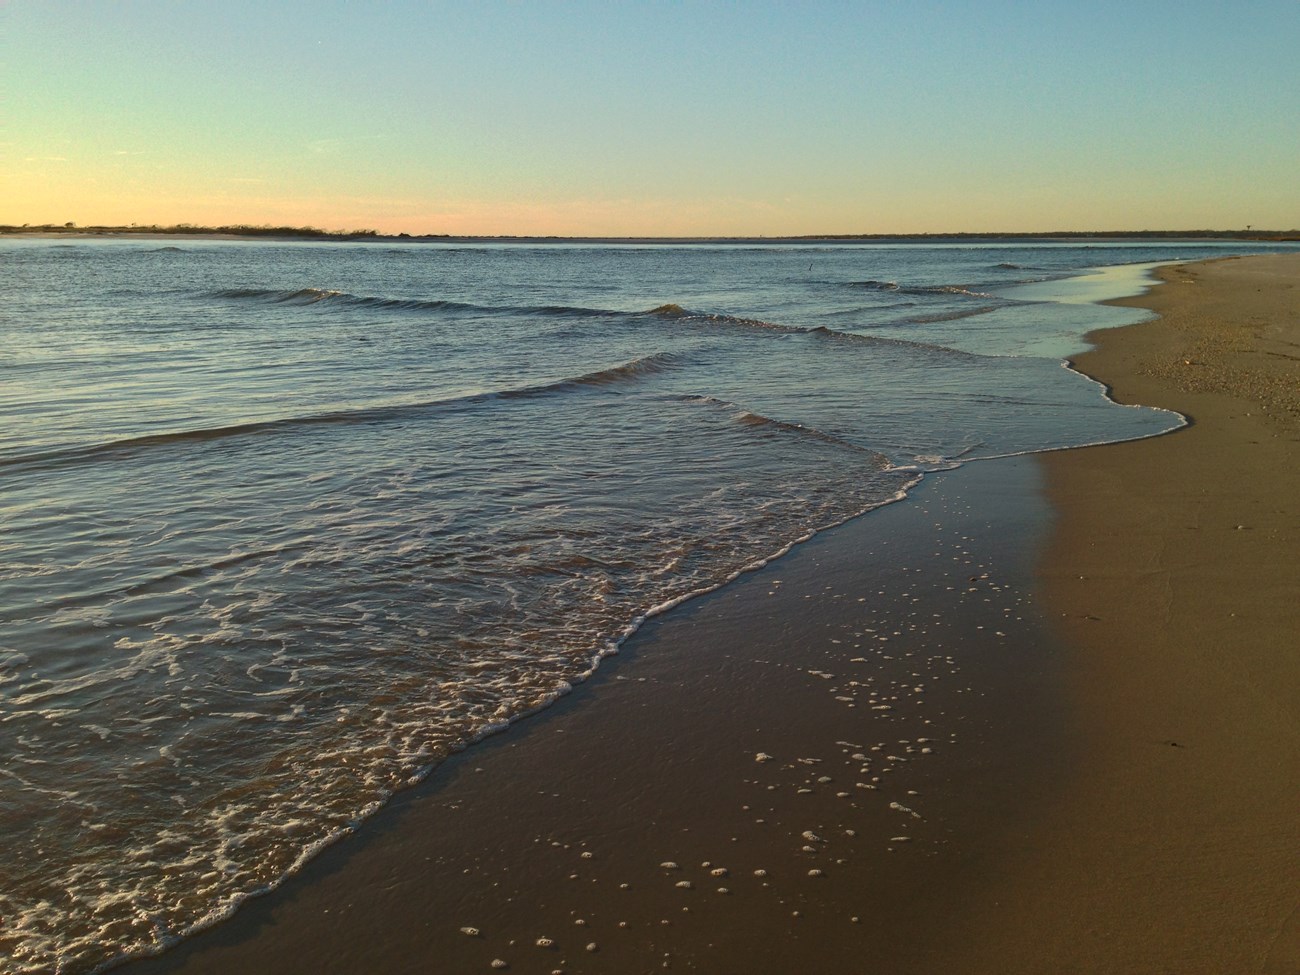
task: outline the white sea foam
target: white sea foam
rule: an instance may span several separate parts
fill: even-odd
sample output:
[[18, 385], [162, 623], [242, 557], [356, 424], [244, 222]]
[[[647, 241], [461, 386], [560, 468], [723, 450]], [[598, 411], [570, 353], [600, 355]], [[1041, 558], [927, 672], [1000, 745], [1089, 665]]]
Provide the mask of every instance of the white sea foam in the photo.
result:
[[[764, 566], [826, 528], [903, 497], [924, 475], [975, 459], [1151, 434], [1169, 426], [1169, 415], [1115, 406], [1048, 358], [1011, 354], [1034, 323], [982, 276], [996, 263], [1041, 265], [1058, 277], [1085, 258], [1077, 254], [819, 248], [821, 280], [807, 282], [793, 251], [728, 252], [701, 278], [698, 252], [666, 250], [639, 264], [625, 295], [607, 291], [630, 272], [604, 252], [494, 251], [515, 276], [488, 296], [482, 275], [448, 264], [431, 295], [427, 264], [355, 263], [346, 282], [331, 249], [256, 250], [260, 286], [249, 288], [241, 261], [208, 261], [203, 295], [174, 280], [176, 261], [104, 265], [97, 272], [130, 277], [100, 296], [79, 292], [73, 256], [30, 250], [24, 273], [48, 280], [43, 304], [1, 285], [0, 347], [26, 364], [0, 392], [0, 409], [29, 420], [0, 429], [0, 616], [6, 620], [0, 669], [10, 761], [0, 787], [17, 825], [0, 843], [11, 874], [0, 904], [23, 971], [88, 971], [162, 948], [276, 886], [452, 753], [554, 703], [652, 618]], [[903, 286], [842, 288], [828, 282], [870, 280]], [[61, 315], [47, 297], [62, 293], [77, 315]], [[1038, 296], [1032, 315], [1050, 318], [1054, 305]], [[872, 708], [891, 708], [891, 696], [871, 694]], [[86, 245], [76, 262], [108, 252]]]

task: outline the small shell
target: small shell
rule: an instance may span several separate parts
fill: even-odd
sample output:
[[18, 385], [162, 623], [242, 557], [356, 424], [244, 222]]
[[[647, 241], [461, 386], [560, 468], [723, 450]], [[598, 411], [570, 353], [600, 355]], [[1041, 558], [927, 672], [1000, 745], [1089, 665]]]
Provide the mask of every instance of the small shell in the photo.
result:
[[542, 937], [535, 940], [535, 945], [540, 948], [549, 948], [553, 947], [555, 943], [552, 938]]
[[479, 928], [468, 926], [464, 926], [459, 929], [462, 934], [472, 937], [478, 937], [481, 933]]
[[757, 869], [753, 872], [755, 877], [763, 878], [767, 876], [768, 872], [764, 869], [759, 868], [761, 869]]
[[804, 840], [808, 842], [824, 842], [823, 839], [812, 831], [804, 831], [801, 835]]
[[818, 877], [823, 876], [823, 870], [815, 868], [808, 871], [808, 877]]
[[688, 880], [682, 880], [675, 884], [676, 887], [682, 889], [693, 889], [693, 883]]
[[758, 752], [755, 757], [755, 762], [767, 762], [773, 760], [772, 756], [764, 752]]
[[508, 962], [498, 958], [493, 960], [490, 964], [491, 968], [500, 970], [508, 968]]
[[680, 869], [679, 864], [672, 861], [665, 861], [660, 864], [661, 869], [670, 870], [676, 870]]
[[724, 867], [719, 867], [711, 870], [710, 872], [712, 876], [721, 878], [728, 876], [729, 870]]
[[598, 943], [593, 942], [586, 945], [586, 950], [589, 952], [594, 952], [598, 951]]

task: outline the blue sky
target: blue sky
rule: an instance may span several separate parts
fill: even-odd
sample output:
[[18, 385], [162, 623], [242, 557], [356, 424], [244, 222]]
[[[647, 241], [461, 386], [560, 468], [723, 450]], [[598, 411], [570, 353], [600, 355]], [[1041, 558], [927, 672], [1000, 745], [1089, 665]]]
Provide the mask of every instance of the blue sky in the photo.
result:
[[572, 3], [41, 3], [13, 0], [2, 10], [7, 100], [0, 222], [288, 223], [417, 233], [750, 234], [1300, 226], [1300, 86], [1294, 78], [1300, 3], [1019, 3], [594, 4]]

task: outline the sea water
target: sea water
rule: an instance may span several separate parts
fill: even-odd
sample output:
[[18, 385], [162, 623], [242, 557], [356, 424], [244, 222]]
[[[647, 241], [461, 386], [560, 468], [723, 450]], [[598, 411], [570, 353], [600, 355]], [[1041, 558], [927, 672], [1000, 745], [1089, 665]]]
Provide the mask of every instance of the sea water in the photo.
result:
[[564, 695], [651, 614], [718, 587], [820, 530], [900, 498], [923, 476], [978, 459], [1156, 435], [1182, 425], [1176, 413], [1113, 405], [1101, 386], [1062, 366], [1092, 328], [1138, 321], [1143, 313], [1090, 302], [1140, 290], [1152, 264], [1243, 251], [1231, 245], [542, 245], [8, 240], [0, 243], [0, 948], [9, 972], [90, 971], [167, 945], [277, 883], [449, 754]]

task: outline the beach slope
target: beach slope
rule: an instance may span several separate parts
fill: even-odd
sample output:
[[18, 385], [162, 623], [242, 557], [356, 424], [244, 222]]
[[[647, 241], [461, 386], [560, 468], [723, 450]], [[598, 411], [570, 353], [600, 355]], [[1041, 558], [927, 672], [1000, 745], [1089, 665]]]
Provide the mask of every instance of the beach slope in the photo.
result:
[[1092, 335], [1097, 349], [1078, 357], [1075, 367], [1109, 385], [1116, 401], [1171, 408], [1189, 416], [1190, 427], [1159, 439], [1061, 452], [1046, 457], [1048, 491], [1060, 518], [1042, 573], [1047, 616], [1057, 620], [1071, 650], [1068, 719], [1076, 758], [1059, 799], [1026, 830], [965, 927], [960, 970], [1014, 972], [1295, 973], [1300, 964], [1300, 565], [1300, 255], [1275, 255], [1167, 267], [1150, 295], [1120, 303], [1154, 310], [1158, 320]]
[[1183, 411], [1192, 426], [1158, 439], [972, 464], [919, 485], [908, 499], [826, 532], [766, 567], [649, 623], [590, 681], [547, 711], [455, 757], [280, 888], [166, 955], [130, 966], [131, 975], [377, 971], [394, 972], [525, 972], [896, 973], [1295, 973], [1300, 967], [1296, 913], [1300, 776], [1300, 619], [1296, 606], [1298, 428], [1297, 255], [1169, 267], [1164, 286], [1130, 303], [1158, 310], [1162, 318], [1095, 336], [1099, 348], [1075, 364], [1113, 387], [1115, 398]]

